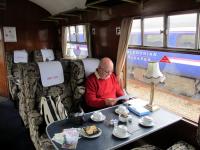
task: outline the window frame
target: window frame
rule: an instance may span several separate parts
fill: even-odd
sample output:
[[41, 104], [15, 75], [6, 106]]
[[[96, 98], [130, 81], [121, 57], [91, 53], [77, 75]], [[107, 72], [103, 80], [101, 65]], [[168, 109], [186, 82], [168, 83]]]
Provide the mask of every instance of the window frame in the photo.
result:
[[[148, 50], [152, 51], [151, 50], [165, 51], [170, 51], [180, 53], [192, 54], [196, 54], [200, 55], [200, 18], [200, 11], [195, 10], [189, 11], [174, 12], [170, 13], [157, 15], [144, 16], [133, 18], [136, 19], [141, 19], [141, 45], [128, 45], [128, 48], [148, 49]], [[169, 16], [175, 15], [179, 15], [190, 14], [193, 13], [197, 13], [196, 27], [195, 42], [195, 47], [194, 49], [186, 48], [177, 48], [167, 47], [167, 43], [168, 37], [167, 33], [169, 29], [168, 30], [169, 24]], [[144, 19], [147, 18], [157, 17], [161, 17], [162, 16], [164, 17], [164, 21], [163, 38], [163, 47], [145, 46], [144, 45], [144, 39], [143, 34], [144, 36]]]
[[[67, 59], [74, 59], [70, 57], [72, 56], [67, 56], [68, 47], [67, 46], [68, 44], [75, 45], [85, 45], [87, 46], [88, 56], [89, 56], [88, 40], [87, 37], [87, 25], [89, 24], [85, 23], [81, 23], [83, 24], [73, 24], [65, 26], [62, 26], [63, 30], [62, 36], [63, 40], [62, 38], [62, 44], [63, 42], [66, 43], [62, 45], [64, 46], [62, 52], [63, 50], [63, 57]], [[78, 26], [80, 26], [81, 25], [85, 27], [83, 28], [85, 28], [83, 32], [84, 34], [84, 42], [79, 42], [78, 39]], [[76, 41], [71, 41], [70, 28], [72, 26], [76, 27], [75, 28], [75, 32], [76, 36], [75, 34]], [[69, 40], [67, 40], [68, 36], [67, 37], [67, 32], [69, 32]]]

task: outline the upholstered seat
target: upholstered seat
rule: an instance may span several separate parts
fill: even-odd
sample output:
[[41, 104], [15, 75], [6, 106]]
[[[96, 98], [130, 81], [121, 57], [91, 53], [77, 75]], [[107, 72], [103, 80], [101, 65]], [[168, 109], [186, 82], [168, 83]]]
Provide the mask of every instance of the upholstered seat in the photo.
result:
[[[23, 63], [14, 63], [13, 52], [8, 52], [7, 54], [6, 52], [7, 62], [8, 77], [9, 91], [11, 96], [13, 101], [14, 101], [15, 105], [19, 110], [19, 113], [26, 128], [27, 126], [28, 128], [28, 121], [26, 109], [25, 100], [24, 92], [23, 75], [23, 65], [26, 65]], [[29, 54], [30, 56], [30, 53]]]
[[[72, 105], [72, 98], [71, 100], [72, 94], [71, 89], [69, 85], [69, 81], [65, 80], [64, 83], [47, 87], [43, 87], [40, 76], [39, 68], [37, 64], [38, 63], [29, 63], [24, 66], [24, 73], [23, 75], [24, 79], [25, 93], [27, 110], [29, 126], [30, 134], [32, 140], [37, 150], [44, 150], [48, 149], [53, 148], [51, 143], [49, 139], [47, 138], [45, 130], [46, 124], [44, 120], [44, 118], [40, 113], [40, 103], [41, 97], [44, 97], [51, 96], [55, 101], [57, 96], [60, 96], [61, 100], [67, 111], [68, 112], [70, 112]], [[67, 73], [65, 70], [70, 68], [64, 68], [63, 66], [64, 72]]]
[[161, 149], [157, 147], [152, 145], [147, 144], [145, 145], [144, 145], [140, 147], [131, 149], [132, 150], [161, 150]]
[[195, 150], [195, 148], [191, 145], [183, 141], [179, 141], [173, 145], [166, 150]]
[[81, 60], [71, 61], [70, 68], [71, 79], [70, 80], [70, 84], [72, 88], [73, 96], [74, 107], [72, 108], [76, 108], [81, 105], [84, 110], [84, 111], [88, 112], [86, 105], [84, 103], [84, 98], [83, 96], [85, 92], [85, 80], [91, 73], [95, 72], [95, 71], [99, 64], [99, 59], [93, 58], [88, 58]]

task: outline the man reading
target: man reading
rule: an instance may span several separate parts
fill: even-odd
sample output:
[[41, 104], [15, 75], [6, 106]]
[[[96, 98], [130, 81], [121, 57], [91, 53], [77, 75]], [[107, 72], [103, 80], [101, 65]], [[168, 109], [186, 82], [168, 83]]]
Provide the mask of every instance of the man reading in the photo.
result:
[[87, 78], [86, 82], [86, 86], [85, 99], [87, 106], [88, 106], [94, 110], [95, 109], [99, 109], [115, 105], [117, 102], [116, 98], [125, 94], [119, 85], [115, 75], [114, 76], [113, 69], [113, 63], [111, 59], [107, 57], [104, 58], [102, 58], [98, 67], [96, 71]]

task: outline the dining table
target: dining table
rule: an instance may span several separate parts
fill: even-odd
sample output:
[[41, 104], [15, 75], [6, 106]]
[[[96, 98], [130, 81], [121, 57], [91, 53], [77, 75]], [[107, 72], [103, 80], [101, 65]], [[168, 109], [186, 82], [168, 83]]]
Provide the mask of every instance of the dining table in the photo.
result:
[[[150, 126], [146, 126], [141, 123], [141, 118], [144, 116], [139, 116], [134, 113], [129, 112], [129, 116], [131, 116], [131, 121], [123, 122], [119, 121], [119, 115], [116, 110], [121, 105], [128, 107], [128, 104], [121, 104], [110, 107], [98, 110], [105, 116], [104, 120], [97, 122], [90, 118], [94, 112], [85, 113], [83, 117], [83, 122], [77, 122], [74, 118], [70, 118], [54, 122], [50, 124], [46, 127], [46, 132], [49, 138], [56, 149], [63, 149], [62, 145], [52, 140], [53, 136], [57, 133], [61, 133], [65, 129], [73, 128], [77, 128], [81, 129], [88, 126], [94, 125], [101, 130], [101, 133], [94, 137], [80, 136], [78, 143], [76, 147], [77, 150], [105, 150], [116, 149], [124, 146], [144, 137], [151, 134], [156, 132], [181, 120], [183, 118], [163, 108], [151, 113], [147, 115], [153, 119], [153, 124]], [[123, 137], [119, 137], [113, 134], [114, 128], [113, 121], [116, 121], [117, 119], [118, 125], [123, 125], [127, 127], [127, 136]], [[139, 99], [131, 100], [132, 105], [142, 100]]]

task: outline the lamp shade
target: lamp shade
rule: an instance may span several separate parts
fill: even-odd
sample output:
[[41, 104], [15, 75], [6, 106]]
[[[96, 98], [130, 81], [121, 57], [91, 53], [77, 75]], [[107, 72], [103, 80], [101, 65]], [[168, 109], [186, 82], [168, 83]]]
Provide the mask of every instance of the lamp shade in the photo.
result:
[[144, 74], [144, 78], [147, 83], [156, 83], [154, 84], [161, 82], [163, 82], [165, 80], [165, 76], [161, 73], [159, 66], [159, 63], [157, 62], [149, 62], [148, 65], [146, 73]]

